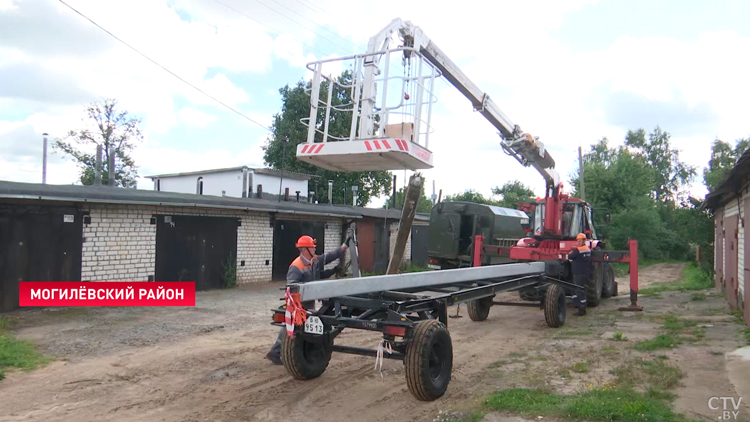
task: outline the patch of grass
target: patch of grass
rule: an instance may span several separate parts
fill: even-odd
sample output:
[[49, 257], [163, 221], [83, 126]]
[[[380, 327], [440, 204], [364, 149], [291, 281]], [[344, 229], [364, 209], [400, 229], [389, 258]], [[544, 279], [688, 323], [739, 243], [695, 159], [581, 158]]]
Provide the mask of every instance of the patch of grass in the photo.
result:
[[667, 361], [660, 359], [653, 360], [639, 359], [632, 359], [611, 370], [610, 373], [615, 376], [617, 385], [625, 388], [632, 389], [639, 387], [650, 388], [657, 388], [661, 390], [667, 390], [676, 386], [684, 375], [678, 367], [670, 365]]
[[696, 293], [691, 296], [691, 300], [694, 301], [702, 301], [706, 299], [706, 294], [704, 293]]
[[594, 333], [591, 331], [568, 331], [563, 333], [564, 335], [575, 336], [582, 336], [591, 335]]
[[648, 340], [640, 342], [634, 345], [633, 348], [640, 351], [653, 351], [663, 349], [670, 349], [675, 347], [681, 343], [681, 339], [676, 336], [668, 334], [662, 334], [651, 340]]
[[20, 368], [24, 370], [31, 370], [36, 368], [49, 362], [49, 360], [36, 350], [30, 342], [16, 339], [7, 332], [11, 322], [6, 317], [0, 317], [0, 380], [5, 378], [4, 369], [11, 367]]
[[550, 359], [547, 357], [542, 355], [538, 355], [531, 358], [532, 360], [539, 361], [547, 361]]
[[681, 275], [681, 280], [665, 283], [661, 283], [652, 287], [644, 288], [639, 290], [639, 295], [644, 295], [657, 294], [666, 291], [684, 291], [705, 290], [713, 287], [713, 282], [708, 272], [702, 269], [696, 264], [691, 262], [683, 268]]
[[677, 395], [671, 392], [665, 391], [659, 388], [655, 387], [649, 387], [646, 392], [645, 395], [648, 397], [660, 400], [668, 401], [672, 401], [676, 399]]
[[750, 328], [746, 328], [742, 330], [742, 333], [747, 343], [750, 344]]
[[520, 358], [526, 355], [524, 354], [526, 353], [518, 352], [512, 352], [510, 353], [509, 353], [508, 357], [513, 358]]
[[567, 368], [559, 368], [557, 372], [558, 376], [559, 376], [562, 378], [570, 378], [571, 376], [570, 370]]
[[18, 340], [7, 334], [0, 334], [0, 370], [4, 368], [13, 367], [29, 370], [34, 369], [39, 366], [48, 363], [49, 359], [46, 358], [34, 348], [32, 344], [26, 341]]
[[579, 362], [571, 366], [572, 370], [577, 373], [587, 373], [589, 370], [587, 364], [584, 362]]
[[613, 336], [613, 340], [618, 341], [625, 341], [627, 340], [624, 336], [622, 332], [616, 332]]
[[556, 395], [544, 390], [524, 389], [510, 389], [493, 394], [484, 404], [492, 410], [511, 411], [527, 416], [535, 417], [539, 415], [564, 418], [575, 421], [585, 420], [602, 421], [661, 422], [684, 422], [689, 421], [684, 416], [673, 413], [672, 409], [663, 401], [655, 397], [629, 390], [602, 390], [598, 389], [578, 395], [567, 396], [561, 395]]

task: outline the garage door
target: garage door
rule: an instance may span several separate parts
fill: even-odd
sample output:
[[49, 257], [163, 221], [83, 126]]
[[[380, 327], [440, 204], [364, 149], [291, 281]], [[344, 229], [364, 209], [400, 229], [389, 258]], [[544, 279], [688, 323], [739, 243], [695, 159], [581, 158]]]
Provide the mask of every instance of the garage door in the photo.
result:
[[81, 281], [82, 244], [82, 212], [73, 207], [29, 205], [0, 205], [0, 311], [7, 311], [18, 308], [18, 286], [20, 281]]
[[223, 287], [223, 277], [225, 266], [233, 255], [236, 260], [237, 242], [237, 229], [241, 221], [236, 218], [171, 215], [157, 215], [156, 247], [156, 260], [155, 277], [156, 281], [183, 281], [196, 282], [196, 291]]
[[274, 225], [272, 277], [274, 281], [285, 281], [289, 266], [295, 258], [299, 256], [299, 251], [296, 247], [296, 241], [303, 235], [308, 235], [317, 240], [316, 254], [321, 254], [325, 252], [325, 245], [324, 241], [325, 233], [325, 222], [307, 221], [276, 220]]

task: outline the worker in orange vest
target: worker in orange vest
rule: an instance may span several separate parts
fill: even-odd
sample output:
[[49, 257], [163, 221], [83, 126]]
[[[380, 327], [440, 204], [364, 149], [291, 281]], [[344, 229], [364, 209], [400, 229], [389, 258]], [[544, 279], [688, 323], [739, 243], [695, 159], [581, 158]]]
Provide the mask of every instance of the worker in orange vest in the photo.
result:
[[[576, 237], [578, 243], [577, 247], [572, 249], [567, 258], [571, 261], [571, 267], [574, 283], [580, 286], [585, 286], [586, 282], [590, 275], [592, 264], [591, 250], [586, 244], [587, 236], [580, 232]], [[586, 315], [586, 310], [587, 304], [585, 290], [583, 294], [574, 293], [572, 297], [574, 306], [579, 310], [575, 315], [580, 316]]]
[[[341, 262], [344, 258], [347, 247], [346, 242], [335, 250], [319, 255], [315, 255], [316, 241], [309, 236], [305, 235], [300, 237], [295, 245], [300, 250], [300, 255], [293, 261], [289, 267], [286, 280], [287, 284], [300, 283], [329, 278], [340, 270], [339, 266], [333, 269], [325, 270], [324, 266], [337, 259]], [[277, 365], [281, 365], [281, 343], [284, 335], [286, 335], [286, 327], [281, 327], [279, 334], [273, 346], [266, 356], [270, 361]], [[314, 309], [314, 301], [302, 302], [303, 309]]]

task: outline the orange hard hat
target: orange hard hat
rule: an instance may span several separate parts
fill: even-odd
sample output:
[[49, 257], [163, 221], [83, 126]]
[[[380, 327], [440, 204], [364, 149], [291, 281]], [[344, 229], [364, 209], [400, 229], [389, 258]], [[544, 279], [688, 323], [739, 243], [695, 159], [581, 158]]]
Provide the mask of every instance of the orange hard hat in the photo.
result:
[[316, 241], [309, 236], [305, 235], [299, 238], [296, 244], [297, 249], [298, 248], [315, 248], [316, 246]]
[[586, 239], [586, 235], [582, 233], [580, 233], [576, 236], [576, 240], [584, 240]]

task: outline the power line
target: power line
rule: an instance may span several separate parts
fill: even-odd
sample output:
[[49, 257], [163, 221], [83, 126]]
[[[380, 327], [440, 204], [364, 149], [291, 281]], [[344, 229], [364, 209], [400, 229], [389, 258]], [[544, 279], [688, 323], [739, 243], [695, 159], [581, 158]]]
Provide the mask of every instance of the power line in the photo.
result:
[[138, 50], [116, 36], [71, 6], [66, 3], [62, 0], [58, 0], [63, 4], [99, 28], [137, 53], [188, 85], [232, 111], [268, 131], [273, 132], [271, 129], [254, 120], [248, 116], [210, 95], [181, 77], [142, 53]]
[[[213, 0], [216, 2], [243, 16], [256, 22], [270, 29], [278, 34], [282, 33], [281, 31], [268, 25], [253, 17], [219, 0]], [[324, 56], [328, 56], [329, 54], [322, 51], [304, 42], [300, 42], [300, 43], [317, 52]]]
[[259, 0], [255, 1], [274, 12], [282, 16], [305, 29], [306, 29], [313, 34], [317, 36], [344, 50], [348, 55], [351, 50], [338, 44], [327, 38], [326, 38], [303, 25], [297, 21], [282, 13], [277, 10], [272, 8]]
[[270, 0], [277, 4], [289, 10], [308, 21], [314, 24], [324, 30], [345, 41], [351, 44], [356, 48], [358, 48], [358, 45], [349, 40], [346, 39], [340, 35], [330, 30], [315, 22], [284, 5], [280, 3], [276, 0]]

